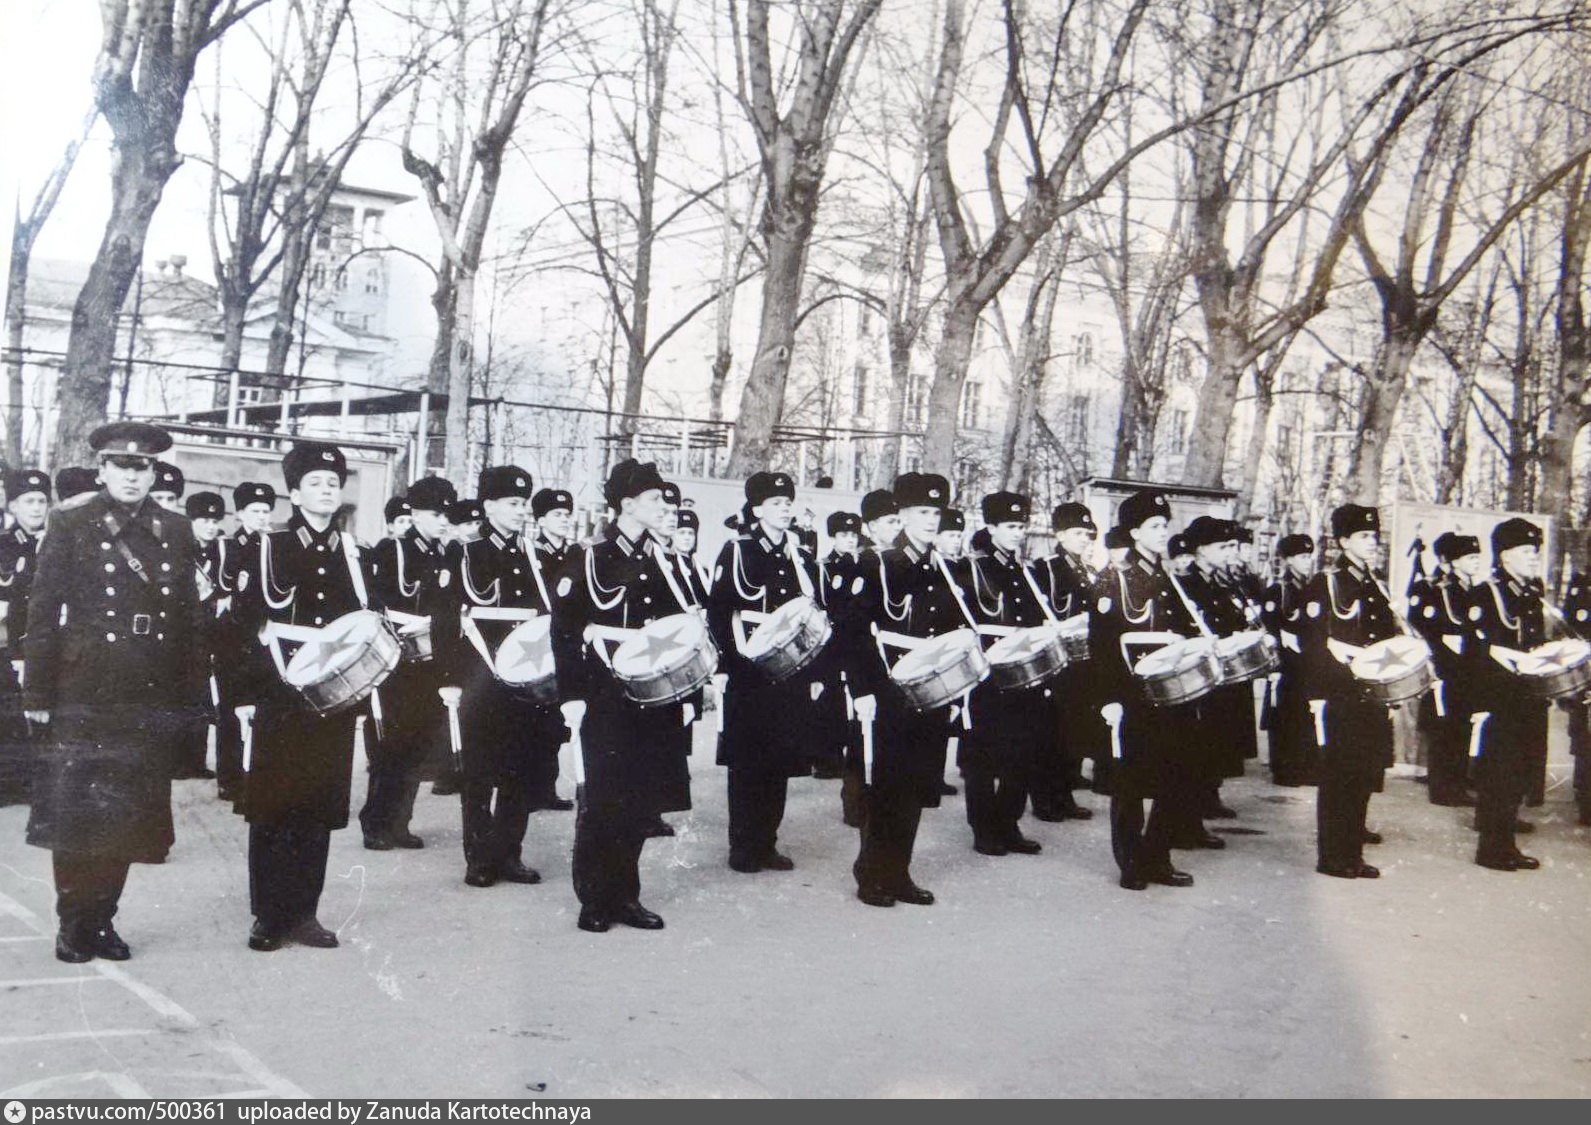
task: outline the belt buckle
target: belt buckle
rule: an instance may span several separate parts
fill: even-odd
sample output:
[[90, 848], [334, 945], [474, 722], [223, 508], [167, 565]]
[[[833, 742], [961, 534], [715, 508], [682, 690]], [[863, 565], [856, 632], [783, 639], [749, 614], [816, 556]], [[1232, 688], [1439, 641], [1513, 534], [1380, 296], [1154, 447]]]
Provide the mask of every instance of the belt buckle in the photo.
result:
[[152, 615], [139, 613], [132, 616], [132, 631], [134, 635], [144, 636], [150, 634], [152, 625]]

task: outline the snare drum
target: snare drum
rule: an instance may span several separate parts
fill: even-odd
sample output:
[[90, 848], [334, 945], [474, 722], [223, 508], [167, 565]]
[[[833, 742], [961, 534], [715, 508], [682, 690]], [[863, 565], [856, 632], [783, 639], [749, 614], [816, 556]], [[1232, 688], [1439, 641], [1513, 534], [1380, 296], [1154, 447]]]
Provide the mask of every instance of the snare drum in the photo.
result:
[[826, 612], [807, 596], [798, 596], [786, 602], [770, 615], [755, 629], [742, 648], [742, 653], [749, 659], [773, 682], [783, 681], [808, 666], [832, 637], [832, 625]]
[[1201, 698], [1221, 683], [1221, 667], [1211, 638], [1195, 637], [1171, 643], [1139, 659], [1133, 666], [1132, 671], [1148, 701], [1156, 706], [1168, 706], [1190, 702]]
[[405, 662], [425, 662], [433, 659], [433, 649], [430, 617], [389, 611], [388, 616], [395, 628], [401, 651], [401, 659]]
[[1018, 629], [994, 644], [984, 653], [990, 665], [994, 684], [1002, 690], [1016, 690], [1043, 684], [1057, 675], [1068, 665], [1067, 655], [1058, 627], [1053, 624]]
[[1061, 640], [1068, 663], [1073, 664], [1087, 662], [1090, 658], [1089, 633], [1089, 617], [1087, 613], [1081, 613], [1061, 621], [1059, 627]]
[[521, 622], [512, 629], [495, 651], [491, 669], [494, 677], [516, 696], [530, 702], [549, 705], [557, 703], [557, 688], [551, 639], [551, 617], [542, 615]]
[[1591, 686], [1591, 644], [1576, 638], [1565, 638], [1548, 642], [1529, 651], [1518, 661], [1515, 670], [1523, 682], [1524, 689], [1535, 697], [1545, 699], [1575, 698], [1585, 693]]
[[969, 692], [990, 674], [991, 669], [976, 632], [969, 628], [962, 628], [927, 639], [897, 660], [889, 671], [890, 678], [900, 688], [909, 706], [918, 711], [929, 711], [946, 705]]
[[1280, 667], [1279, 647], [1274, 637], [1266, 630], [1248, 630], [1217, 639], [1215, 650], [1221, 669], [1223, 683], [1240, 683], [1268, 675]]
[[1434, 684], [1436, 678], [1431, 664], [1429, 647], [1422, 641], [1411, 636], [1395, 636], [1365, 647], [1349, 664], [1349, 670], [1372, 698], [1390, 706], [1418, 698]]
[[623, 642], [612, 655], [612, 669], [628, 699], [643, 707], [661, 706], [681, 701], [705, 685], [718, 666], [718, 652], [701, 617], [692, 613], [682, 613], [656, 619], [637, 631], [637, 635]]
[[327, 715], [352, 707], [366, 699], [396, 668], [400, 659], [400, 645], [389, 622], [378, 612], [362, 610], [343, 615], [317, 631], [315, 636], [302, 645], [286, 666], [284, 678], [318, 714]]

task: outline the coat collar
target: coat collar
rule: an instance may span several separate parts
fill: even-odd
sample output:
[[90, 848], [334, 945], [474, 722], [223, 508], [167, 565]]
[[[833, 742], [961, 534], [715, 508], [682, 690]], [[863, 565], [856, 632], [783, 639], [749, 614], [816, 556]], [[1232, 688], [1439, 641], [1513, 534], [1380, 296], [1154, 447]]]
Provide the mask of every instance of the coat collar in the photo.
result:
[[287, 524], [288, 529], [296, 534], [303, 547], [307, 548], [321, 544], [332, 550], [337, 550], [341, 544], [341, 534], [339, 530], [337, 516], [333, 518], [325, 531], [318, 531], [312, 527], [304, 517], [300, 509], [295, 506]]

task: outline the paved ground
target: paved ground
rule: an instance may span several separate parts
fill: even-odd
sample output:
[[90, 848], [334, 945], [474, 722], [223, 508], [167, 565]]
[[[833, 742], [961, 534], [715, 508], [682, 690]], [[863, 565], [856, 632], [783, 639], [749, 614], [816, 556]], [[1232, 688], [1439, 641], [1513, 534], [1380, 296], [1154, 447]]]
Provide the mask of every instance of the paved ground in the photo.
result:
[[136, 952], [130, 963], [66, 966], [52, 959], [48, 854], [21, 844], [25, 809], [0, 811], [0, 1095], [671, 1096], [1585, 1096], [1591, 1093], [1591, 830], [1574, 827], [1566, 782], [1555, 787], [1527, 845], [1545, 864], [1537, 873], [1498, 874], [1471, 865], [1467, 812], [1431, 807], [1413, 780], [1394, 777], [1371, 811], [1388, 842], [1373, 856], [1386, 874], [1377, 882], [1331, 880], [1312, 873], [1313, 791], [1277, 789], [1255, 776], [1228, 787], [1239, 813], [1226, 852], [1180, 853], [1198, 886], [1130, 893], [1114, 886], [1105, 822], [1029, 825], [1046, 853], [995, 859], [973, 854], [959, 797], [925, 816], [914, 873], [941, 897], [933, 908], [868, 909], [850, 896], [855, 835], [839, 823], [837, 782], [794, 783], [783, 844], [799, 865], [793, 874], [736, 875], [724, 865], [724, 775], [698, 750], [695, 813], [675, 817], [680, 837], [648, 845], [643, 900], [667, 917], [665, 932], [579, 933], [567, 866], [573, 814], [534, 816], [525, 856], [547, 876], [542, 886], [464, 887], [456, 803], [423, 795], [415, 825], [431, 844], [424, 852], [365, 853], [356, 830], [337, 833], [321, 918], [343, 937], [343, 949], [248, 952], [244, 828], [199, 781], [178, 784], [178, 845], [166, 866], [135, 868], [118, 924]]

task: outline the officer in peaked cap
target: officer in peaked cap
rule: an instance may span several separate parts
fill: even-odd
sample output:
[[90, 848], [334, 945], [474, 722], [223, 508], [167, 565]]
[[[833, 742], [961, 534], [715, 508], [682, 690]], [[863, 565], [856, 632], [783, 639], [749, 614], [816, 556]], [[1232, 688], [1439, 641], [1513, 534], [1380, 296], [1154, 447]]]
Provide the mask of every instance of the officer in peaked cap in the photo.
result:
[[[1380, 517], [1376, 508], [1346, 503], [1332, 511], [1328, 528], [1342, 554], [1334, 565], [1311, 578], [1293, 620], [1299, 639], [1304, 685], [1315, 720], [1320, 769], [1317, 797], [1317, 872], [1339, 878], [1376, 878], [1381, 872], [1362, 858], [1367, 839], [1366, 816], [1371, 796], [1382, 789], [1384, 772], [1393, 762], [1393, 729], [1387, 706], [1369, 696], [1348, 666], [1352, 651], [1393, 637], [1401, 631], [1387, 593], [1373, 571], [1380, 548]], [[1368, 843], [1380, 839], [1370, 832]]]
[[185, 478], [180, 468], [163, 460], [157, 460], [155, 464], [156, 480], [150, 495], [157, 503], [171, 511], [178, 512], [182, 510], [180, 502], [185, 488]]
[[367, 739], [369, 768], [366, 800], [358, 816], [366, 849], [421, 848], [425, 842], [409, 828], [421, 771], [429, 761], [448, 759], [448, 716], [439, 693], [461, 661], [457, 602], [451, 574], [447, 571], [443, 541], [446, 506], [456, 498], [456, 489], [447, 479], [430, 475], [412, 483], [404, 497], [411, 523], [401, 534], [383, 539], [371, 550], [372, 588], [377, 599], [397, 621], [400, 631], [429, 639], [429, 653], [418, 640], [410, 643], [388, 681], [382, 685], [383, 721], [375, 737]]
[[23, 642], [27, 629], [27, 600], [36, 570], [37, 552], [49, 511], [51, 484], [48, 474], [34, 469], [8, 471], [5, 475], [6, 506], [14, 524], [0, 533], [0, 806], [25, 796], [31, 751], [26, 724], [21, 714], [20, 687], [14, 666], [22, 664]]
[[54, 514], [39, 550], [38, 569], [30, 600], [23, 707], [49, 748], [39, 759], [27, 836], [30, 843], [53, 851], [59, 927], [55, 954], [63, 961], [124, 960], [131, 954], [112, 924], [131, 862], [162, 862], [173, 841], [170, 795], [173, 744], [201, 704], [203, 677], [201, 608], [194, 576], [196, 547], [186, 517], [160, 508], [148, 496], [155, 482], [154, 459], [172, 445], [167, 431], [145, 423], [121, 422], [99, 427], [89, 437], [99, 459], [105, 489]]

